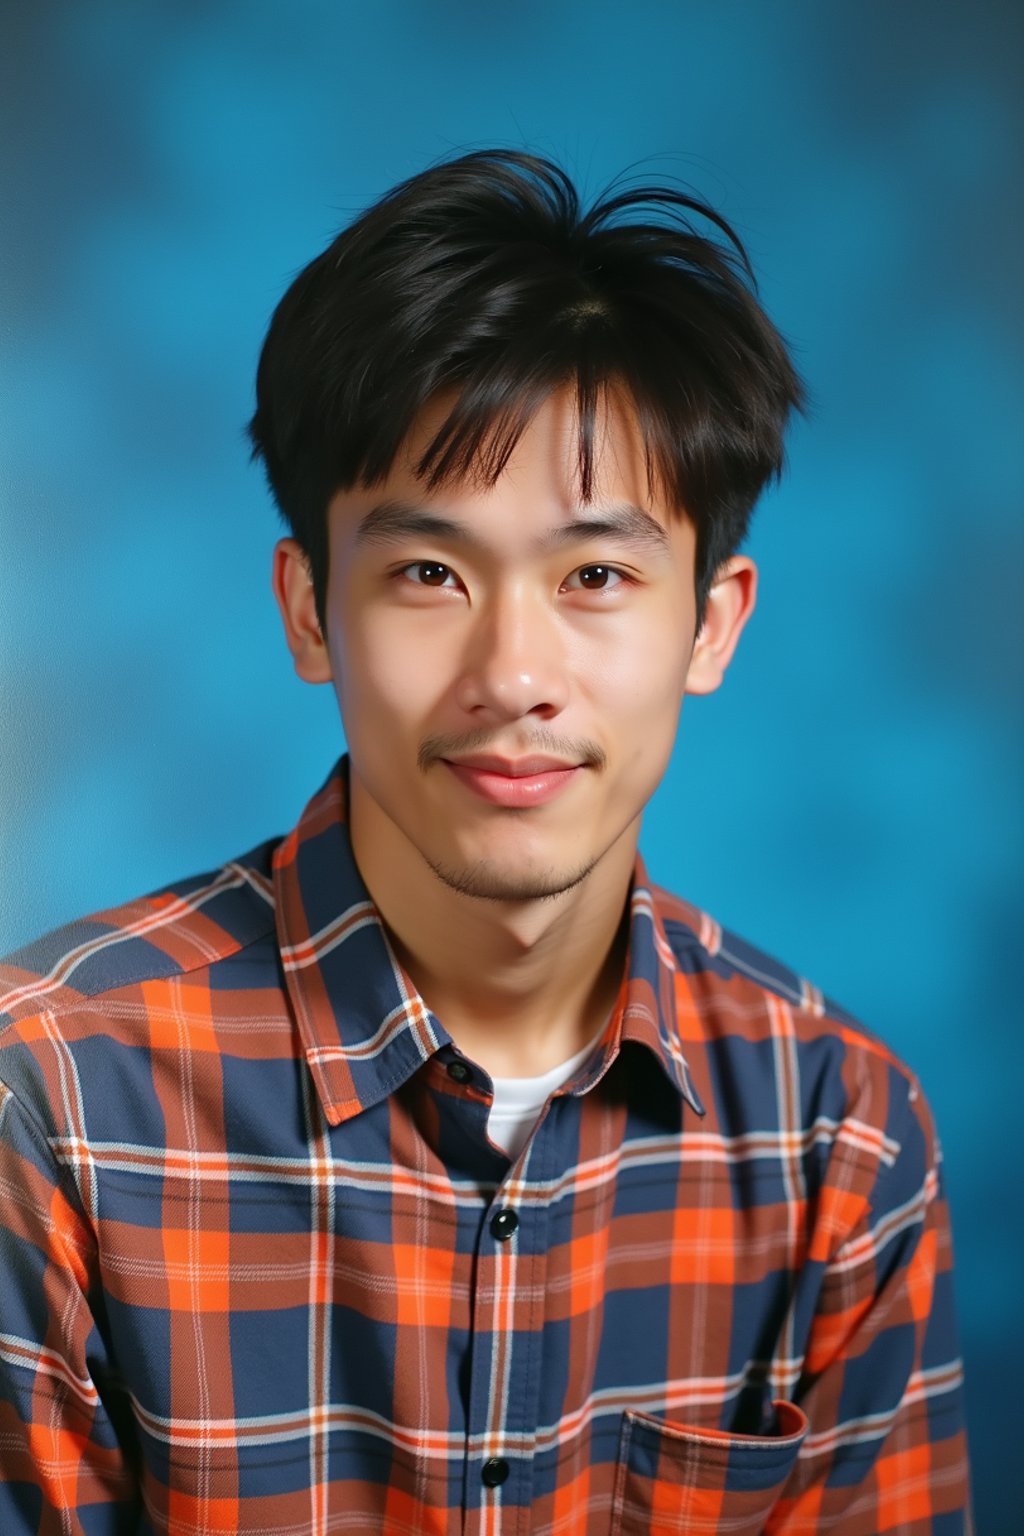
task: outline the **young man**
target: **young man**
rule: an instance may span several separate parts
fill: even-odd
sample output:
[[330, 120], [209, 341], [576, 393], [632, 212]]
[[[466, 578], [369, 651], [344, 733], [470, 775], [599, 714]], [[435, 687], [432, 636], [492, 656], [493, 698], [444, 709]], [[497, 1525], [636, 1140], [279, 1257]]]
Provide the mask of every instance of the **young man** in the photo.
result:
[[543, 1533], [714, 1532], [950, 1533], [966, 1529], [966, 1476], [947, 1217], [933, 1123], [915, 1078], [886, 1048], [799, 978], [648, 882], [636, 852], [642, 811], [669, 762], [682, 697], [718, 687], [756, 598], [755, 565], [737, 552], [759, 491], [781, 468], [783, 426], [801, 390], [781, 340], [753, 297], [742, 247], [715, 213], [669, 189], [623, 192], [585, 213], [561, 171], [529, 156], [489, 151], [433, 169], [392, 191], [298, 276], [274, 315], [260, 365], [253, 439], [291, 533], [274, 551], [273, 586], [298, 675], [335, 688], [349, 748], [291, 833], [206, 874], [43, 938], [5, 966], [0, 1043], [0, 1528], [5, 1532]]

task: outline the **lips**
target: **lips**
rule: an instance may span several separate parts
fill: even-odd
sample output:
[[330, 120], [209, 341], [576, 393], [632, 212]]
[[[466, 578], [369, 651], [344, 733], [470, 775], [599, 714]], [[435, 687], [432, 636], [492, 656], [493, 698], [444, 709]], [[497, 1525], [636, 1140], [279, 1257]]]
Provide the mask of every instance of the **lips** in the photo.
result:
[[574, 769], [577, 765], [563, 760], [541, 755], [528, 756], [515, 760], [508, 760], [492, 754], [476, 754], [453, 759], [444, 759], [452, 766], [472, 768], [510, 778], [521, 778]]
[[525, 809], [546, 804], [563, 792], [582, 770], [580, 765], [542, 756], [531, 756], [512, 761], [490, 755], [482, 754], [459, 759], [440, 759], [445, 767], [462, 786], [486, 803], [509, 809]]

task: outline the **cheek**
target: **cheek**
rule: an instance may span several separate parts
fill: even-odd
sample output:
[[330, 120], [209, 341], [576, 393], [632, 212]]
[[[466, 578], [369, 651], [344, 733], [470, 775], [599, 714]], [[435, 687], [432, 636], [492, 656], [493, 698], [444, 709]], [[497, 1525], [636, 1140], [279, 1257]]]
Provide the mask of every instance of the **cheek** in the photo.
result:
[[364, 613], [359, 623], [350, 622], [334, 626], [335, 642], [331, 648], [333, 677], [339, 702], [346, 719], [346, 730], [359, 728], [360, 721], [407, 721], [412, 727], [432, 714], [444, 685], [445, 669], [435, 647], [423, 644], [423, 635], [408, 634], [392, 613], [386, 621]]
[[676, 625], [657, 621], [659, 615], [653, 615], [648, 623], [615, 626], [600, 646], [582, 648], [578, 655], [580, 679], [596, 708], [621, 716], [649, 718], [652, 724], [660, 716], [667, 716], [673, 733], [683, 694], [691, 646], [690, 636]]

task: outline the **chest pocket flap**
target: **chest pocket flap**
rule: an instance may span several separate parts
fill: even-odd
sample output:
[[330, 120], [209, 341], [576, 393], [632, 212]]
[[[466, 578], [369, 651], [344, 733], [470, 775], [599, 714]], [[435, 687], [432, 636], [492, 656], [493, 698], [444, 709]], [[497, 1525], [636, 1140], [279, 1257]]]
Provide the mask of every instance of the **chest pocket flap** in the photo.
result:
[[768, 1436], [732, 1434], [706, 1429], [693, 1429], [632, 1411], [625, 1413], [620, 1444], [610, 1536], [719, 1536], [758, 1536], [792, 1469], [808, 1429], [806, 1416], [794, 1404], [779, 1400], [774, 1404], [777, 1433]]

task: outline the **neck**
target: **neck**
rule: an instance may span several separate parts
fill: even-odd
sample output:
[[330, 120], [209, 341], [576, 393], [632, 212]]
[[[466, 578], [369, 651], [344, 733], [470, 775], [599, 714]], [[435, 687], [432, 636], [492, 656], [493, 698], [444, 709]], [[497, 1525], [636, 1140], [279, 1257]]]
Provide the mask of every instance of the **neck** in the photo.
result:
[[436, 1014], [461, 1051], [494, 1076], [537, 1076], [566, 1060], [596, 1036], [614, 1005], [622, 979], [628, 936], [628, 896], [635, 860], [640, 821], [632, 823], [577, 886], [552, 898], [511, 902], [487, 900], [457, 892], [440, 879], [401, 832], [366, 794], [353, 774], [350, 789], [350, 828], [353, 850], [362, 878], [383, 920], [396, 955], [428, 1007]]

